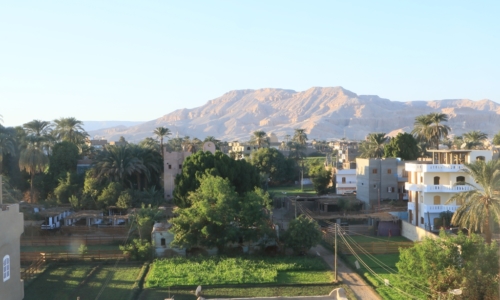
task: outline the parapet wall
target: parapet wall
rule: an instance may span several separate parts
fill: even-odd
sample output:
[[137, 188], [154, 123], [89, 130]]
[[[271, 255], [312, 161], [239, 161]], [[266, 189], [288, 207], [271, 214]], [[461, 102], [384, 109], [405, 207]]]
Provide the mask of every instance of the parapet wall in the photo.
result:
[[437, 240], [438, 236], [417, 226], [411, 224], [406, 221], [402, 220], [402, 230], [401, 235], [415, 242], [417, 241], [421, 241], [425, 238], [432, 238]]

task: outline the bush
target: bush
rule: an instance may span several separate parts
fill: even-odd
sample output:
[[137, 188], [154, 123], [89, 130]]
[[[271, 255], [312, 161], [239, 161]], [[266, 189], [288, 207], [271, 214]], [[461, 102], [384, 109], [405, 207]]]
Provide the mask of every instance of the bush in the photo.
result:
[[132, 242], [124, 246], [119, 246], [120, 250], [123, 251], [123, 254], [129, 257], [133, 260], [138, 260], [143, 261], [150, 260], [152, 255], [151, 250], [152, 252], [152, 247], [151, 243], [146, 240], [136, 239], [135, 238]]

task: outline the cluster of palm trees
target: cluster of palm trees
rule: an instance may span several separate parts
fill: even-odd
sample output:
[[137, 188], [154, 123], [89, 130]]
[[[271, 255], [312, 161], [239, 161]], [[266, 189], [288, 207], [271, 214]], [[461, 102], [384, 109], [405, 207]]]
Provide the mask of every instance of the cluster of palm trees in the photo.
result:
[[367, 136], [366, 140], [360, 143], [359, 148], [360, 157], [365, 158], [382, 158], [384, 155], [384, 146], [389, 140], [385, 133], [371, 133]]

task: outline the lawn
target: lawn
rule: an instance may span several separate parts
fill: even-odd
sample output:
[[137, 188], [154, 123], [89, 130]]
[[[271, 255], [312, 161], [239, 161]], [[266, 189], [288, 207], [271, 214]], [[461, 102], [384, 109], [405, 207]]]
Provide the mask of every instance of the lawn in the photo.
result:
[[284, 196], [290, 197], [301, 196], [315, 196], [317, 195], [312, 185], [306, 185], [304, 186], [304, 190], [302, 192], [300, 185], [295, 185], [293, 186], [288, 186], [270, 187], [268, 188], [268, 192], [273, 193], [277, 196], [283, 195]]
[[[78, 247], [81, 245], [63, 245], [59, 246], [21, 246], [21, 252], [42, 252], [46, 253], [48, 252], [69, 253], [78, 253]], [[88, 245], [87, 247], [89, 251], [96, 251], [100, 250], [102, 251], [119, 250], [119, 245]]]
[[157, 260], [153, 263], [145, 282], [145, 287], [152, 288], [163, 288], [171, 286], [194, 285], [252, 284], [291, 284], [314, 283], [329, 283], [333, 281], [332, 274], [322, 259], [315, 256], [305, 256], [301, 257], [282, 257], [278, 258], [260, 257], [236, 258], [215, 257], [207, 258], [196, 258], [192, 259], [180, 258]]
[[[118, 264], [116, 267], [112, 264], [104, 264], [90, 263], [88, 264], [58, 264], [49, 268], [43, 273], [33, 280], [29, 286], [25, 288], [25, 300], [38, 300], [63, 299], [74, 300], [79, 296], [81, 300], [94, 299], [102, 291], [100, 299], [127, 299], [131, 292], [134, 283], [141, 269], [142, 265]], [[101, 288], [105, 285], [104, 289]]]
[[[333, 284], [331, 285], [316, 285], [294, 286], [284, 286], [272, 287], [260, 286], [240, 288], [213, 288], [203, 286], [203, 297], [210, 299], [211, 298], [226, 298], [261, 297], [297, 296], [310, 296], [327, 295], [334, 289], [340, 287], [340, 285]], [[137, 300], [162, 299], [170, 298], [172, 296], [177, 300], [196, 300], [197, 298], [194, 294], [194, 290], [176, 289], [145, 289]]]

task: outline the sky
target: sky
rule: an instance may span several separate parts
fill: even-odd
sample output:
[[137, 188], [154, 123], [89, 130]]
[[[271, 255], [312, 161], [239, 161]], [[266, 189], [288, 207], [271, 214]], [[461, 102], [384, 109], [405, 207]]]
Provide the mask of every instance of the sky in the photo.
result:
[[200, 1], [91, 1], [20, 1], [3, 2], [0, 9], [0, 111], [4, 126], [17, 126], [35, 119], [52, 120], [63, 117], [74, 117], [83, 121], [150, 121], [178, 109], [199, 107], [231, 90], [242, 89], [281, 88], [302, 91], [315, 86], [341, 86], [360, 95], [374, 95], [398, 101], [452, 99], [492, 100], [500, 103], [500, 1]]

